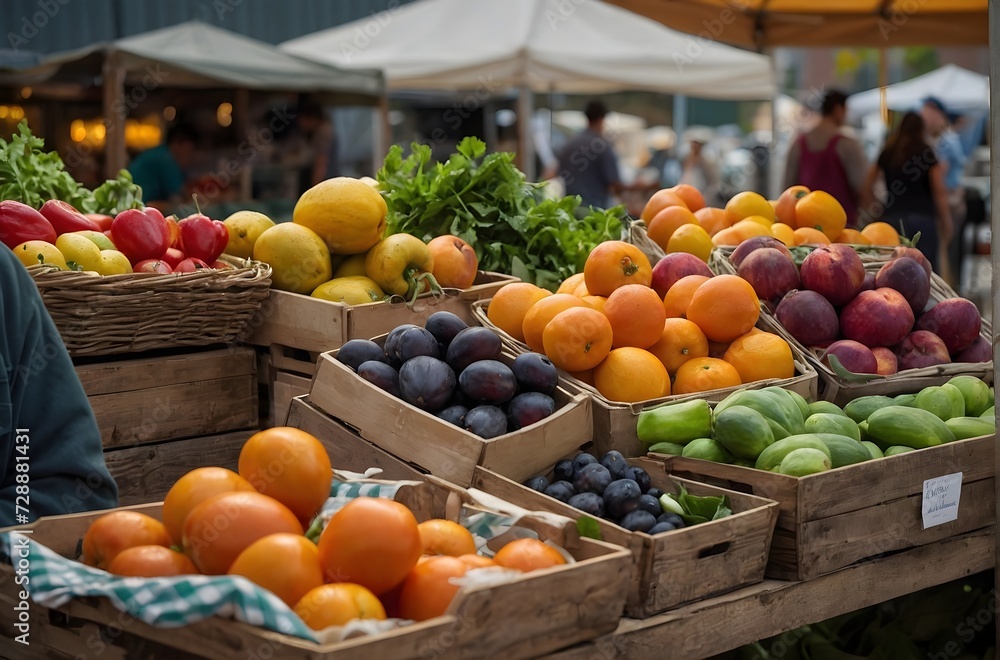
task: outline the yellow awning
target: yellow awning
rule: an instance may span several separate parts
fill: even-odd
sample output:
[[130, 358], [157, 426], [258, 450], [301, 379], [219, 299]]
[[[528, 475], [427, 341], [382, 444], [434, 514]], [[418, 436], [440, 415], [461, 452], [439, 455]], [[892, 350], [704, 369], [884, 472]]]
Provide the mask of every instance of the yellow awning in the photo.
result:
[[656, 20], [670, 27], [717, 41], [759, 49], [783, 46], [816, 47], [845, 46], [886, 48], [920, 45], [988, 45], [988, 0], [606, 0], [611, 3]]

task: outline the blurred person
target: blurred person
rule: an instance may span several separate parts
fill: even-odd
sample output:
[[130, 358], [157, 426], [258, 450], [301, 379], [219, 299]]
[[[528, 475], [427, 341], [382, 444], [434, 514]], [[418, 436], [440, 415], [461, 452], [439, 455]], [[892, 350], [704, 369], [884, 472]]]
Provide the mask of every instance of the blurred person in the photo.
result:
[[926, 141], [924, 123], [919, 113], [907, 112], [879, 155], [876, 163], [871, 166], [866, 179], [864, 200], [866, 209], [878, 208], [875, 202], [875, 185], [880, 175], [884, 180], [886, 198], [881, 218], [896, 228], [900, 228], [905, 236], [912, 237], [920, 231], [920, 237], [917, 246], [931, 264], [934, 271], [939, 272], [939, 245], [948, 243], [953, 233], [952, 219], [945, 186], [945, 168], [939, 161], [931, 145]]
[[708, 136], [696, 134], [691, 137], [688, 147], [688, 152], [683, 158], [681, 168], [682, 170], [679, 183], [691, 185], [701, 192], [706, 200], [716, 198], [719, 184], [719, 175], [716, 163], [705, 151], [705, 147], [708, 141]]
[[815, 127], [799, 136], [789, 148], [784, 179], [784, 189], [796, 185], [802, 185], [812, 190], [824, 190], [838, 200], [846, 212], [848, 226], [854, 226], [857, 221], [858, 208], [867, 164], [862, 145], [856, 140], [843, 134], [842, 129], [846, 119], [846, 94], [836, 90], [829, 90], [824, 97], [821, 106], [821, 119]]
[[34, 281], [9, 248], [0, 243], [0, 443], [2, 450], [0, 457], [0, 527], [23, 523], [41, 516], [110, 508], [118, 506], [118, 489], [105, 464], [99, 428], [69, 354], [45, 306]]
[[935, 96], [924, 98], [920, 113], [930, 138], [929, 142], [935, 150], [939, 161], [945, 169], [945, 185], [952, 217], [953, 228], [952, 239], [948, 245], [943, 246], [948, 256], [949, 267], [946, 277], [954, 285], [960, 272], [963, 253], [962, 239], [966, 216], [965, 190], [961, 182], [967, 159], [958, 134], [953, 130], [951, 116], [943, 102]]
[[192, 126], [181, 123], [173, 126], [167, 131], [165, 143], [136, 155], [128, 168], [134, 182], [142, 188], [143, 201], [148, 206], [154, 206], [162, 211], [182, 203], [186, 185], [185, 171], [192, 165], [200, 135]]
[[308, 146], [309, 161], [303, 171], [302, 192], [327, 179], [339, 176], [338, 145], [332, 122], [325, 114], [323, 106], [311, 102], [305, 104], [299, 112], [298, 123]]

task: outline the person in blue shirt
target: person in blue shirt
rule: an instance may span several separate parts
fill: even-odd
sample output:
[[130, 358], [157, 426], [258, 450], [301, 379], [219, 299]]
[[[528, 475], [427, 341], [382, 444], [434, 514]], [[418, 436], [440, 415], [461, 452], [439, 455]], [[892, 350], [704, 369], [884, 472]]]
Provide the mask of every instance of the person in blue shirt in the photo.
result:
[[939, 160], [945, 168], [944, 178], [953, 224], [952, 240], [946, 247], [949, 266], [945, 275], [954, 287], [960, 278], [963, 249], [963, 229], [966, 215], [965, 200], [965, 192], [961, 182], [967, 158], [958, 135], [951, 127], [952, 118], [943, 102], [935, 96], [925, 98], [921, 108], [921, 114], [930, 137], [930, 141]]
[[105, 464], [99, 428], [69, 354], [45, 306], [34, 281], [9, 248], [0, 243], [0, 527], [26, 523], [43, 516], [111, 508], [118, 506], [118, 489]]
[[143, 201], [148, 206], [153, 206], [163, 210], [167, 207], [176, 205], [181, 202], [186, 182], [184, 170], [191, 165], [199, 138], [197, 131], [191, 126], [184, 124], [177, 124], [168, 130], [165, 143], [159, 146], [141, 153], [133, 160], [128, 169], [132, 175], [134, 182], [142, 188]]

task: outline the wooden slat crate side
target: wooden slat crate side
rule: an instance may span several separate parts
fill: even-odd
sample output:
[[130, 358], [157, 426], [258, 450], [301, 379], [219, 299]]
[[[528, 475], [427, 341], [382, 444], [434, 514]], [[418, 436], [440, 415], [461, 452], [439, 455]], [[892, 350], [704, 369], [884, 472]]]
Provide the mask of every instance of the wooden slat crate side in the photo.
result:
[[271, 391], [272, 417], [276, 426], [286, 426], [290, 403], [296, 397], [309, 394], [312, 379], [287, 372], [277, 372]]
[[[376, 303], [368, 305], [360, 305], [350, 308], [348, 331], [345, 340], [358, 338], [369, 339], [388, 333], [397, 326], [408, 323], [422, 326], [429, 316], [438, 311], [446, 311], [456, 314], [467, 323], [472, 324], [472, 315], [467, 301], [455, 296], [447, 296], [438, 298], [430, 297], [419, 298], [412, 308], [400, 303]], [[326, 349], [330, 351], [337, 346]]]
[[241, 347], [231, 348], [174, 355], [83, 364], [76, 366], [76, 371], [88, 396], [93, 396], [145, 390], [156, 387], [252, 374], [256, 374], [256, 356], [252, 348]]
[[121, 449], [112, 449], [105, 451], [104, 457], [109, 470], [118, 485], [120, 502], [122, 506], [162, 501], [169, 489], [178, 479], [189, 471], [200, 467], [215, 466], [236, 470], [240, 449], [256, 429], [249, 429], [244, 431], [178, 440], [151, 445]]
[[347, 339], [348, 320], [347, 313], [348, 306], [321, 300], [308, 296], [282, 291], [272, 288], [267, 299], [262, 303], [261, 310], [247, 323], [254, 329], [245, 340], [247, 344], [269, 347], [273, 344], [280, 344], [308, 350], [325, 350], [342, 345]]
[[268, 350], [270, 366], [278, 371], [289, 372], [310, 377], [314, 375], [316, 370], [316, 363], [319, 354], [278, 344], [272, 344]]

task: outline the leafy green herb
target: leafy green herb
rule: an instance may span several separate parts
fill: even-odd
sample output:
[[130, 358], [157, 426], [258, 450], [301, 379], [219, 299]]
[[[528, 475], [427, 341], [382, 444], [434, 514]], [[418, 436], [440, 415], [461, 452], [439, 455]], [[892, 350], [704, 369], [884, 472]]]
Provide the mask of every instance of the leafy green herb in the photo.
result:
[[513, 163], [514, 155], [509, 152], [486, 154], [486, 144], [477, 138], [467, 137], [459, 144], [456, 152], [444, 163], [431, 164], [431, 147], [415, 143], [411, 145], [412, 153], [405, 158], [399, 145], [393, 146], [378, 174], [378, 181], [389, 208], [388, 225], [391, 232], [409, 233], [426, 240], [445, 233], [458, 236], [474, 247], [482, 270], [505, 272], [552, 290], [565, 278], [581, 270], [588, 254], [600, 242], [620, 236], [623, 206], [607, 210], [591, 209], [585, 214], [578, 213], [581, 198], [543, 199], [541, 185], [528, 182]]
[[679, 492], [674, 498], [685, 512], [680, 515], [687, 525], [698, 524], [730, 516], [732, 512], [723, 496], [697, 496], [689, 494], [683, 484], [678, 484]]
[[121, 170], [116, 179], [107, 180], [93, 191], [93, 205], [94, 211], [87, 211], [114, 216], [125, 210], [143, 208], [141, 187], [134, 183], [131, 174], [126, 170]]
[[594, 539], [597, 540], [603, 540], [600, 525], [596, 520], [588, 516], [584, 515], [577, 520], [576, 527], [581, 537]]

